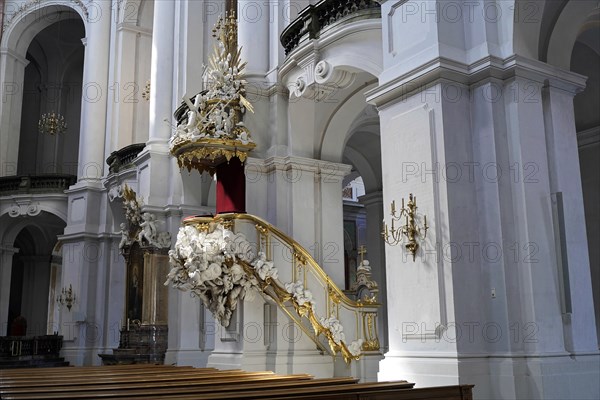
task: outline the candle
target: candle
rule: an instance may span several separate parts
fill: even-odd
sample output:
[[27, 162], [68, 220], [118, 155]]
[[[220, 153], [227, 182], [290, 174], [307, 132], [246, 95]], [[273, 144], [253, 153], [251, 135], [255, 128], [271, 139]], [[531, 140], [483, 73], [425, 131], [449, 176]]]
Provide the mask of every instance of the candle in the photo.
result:
[[396, 200], [392, 201], [391, 208], [391, 212], [393, 216], [395, 213], [395, 201]]
[[425, 227], [427, 227], [427, 218], [425, 214], [424, 219]]
[[129, 328], [130, 320], [131, 319], [127, 318], [127, 331], [129, 331]]

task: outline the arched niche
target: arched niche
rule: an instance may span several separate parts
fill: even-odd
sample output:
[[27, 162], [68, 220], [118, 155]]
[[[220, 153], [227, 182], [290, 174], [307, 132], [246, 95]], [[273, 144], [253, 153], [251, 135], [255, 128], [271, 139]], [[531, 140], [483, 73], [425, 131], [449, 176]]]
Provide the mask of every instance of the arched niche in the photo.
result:
[[22, 315], [28, 322], [27, 335], [42, 335], [52, 331], [47, 325], [52, 318], [51, 312], [50, 295], [55, 290], [51, 277], [53, 254], [59, 235], [63, 233], [66, 221], [55, 214], [42, 210], [38, 215], [31, 217], [21, 217], [13, 218], [4, 213], [0, 218], [0, 242], [3, 246], [15, 249], [10, 258], [3, 255], [1, 268], [2, 280], [2, 287], [0, 293], [0, 304], [3, 308], [0, 312], [2, 318], [1, 325], [7, 327], [8, 334], [12, 322], [18, 315]]

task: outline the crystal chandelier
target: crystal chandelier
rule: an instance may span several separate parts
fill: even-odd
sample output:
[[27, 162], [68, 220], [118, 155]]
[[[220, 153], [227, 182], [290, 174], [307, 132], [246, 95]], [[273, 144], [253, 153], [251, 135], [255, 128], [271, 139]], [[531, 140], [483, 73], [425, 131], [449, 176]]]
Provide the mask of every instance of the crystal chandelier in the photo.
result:
[[38, 123], [38, 128], [40, 133], [44, 133], [52, 135], [60, 134], [65, 132], [67, 128], [67, 124], [63, 116], [59, 113], [51, 112], [52, 113], [43, 114], [40, 119]]

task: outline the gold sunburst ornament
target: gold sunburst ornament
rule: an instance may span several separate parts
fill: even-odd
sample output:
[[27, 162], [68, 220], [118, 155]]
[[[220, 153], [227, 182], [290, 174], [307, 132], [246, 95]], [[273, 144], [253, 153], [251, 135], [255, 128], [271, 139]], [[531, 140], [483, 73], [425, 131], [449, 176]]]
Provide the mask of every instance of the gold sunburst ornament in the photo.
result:
[[216, 40], [213, 52], [209, 59], [209, 66], [205, 68], [204, 83], [205, 89], [191, 99], [184, 95], [184, 104], [174, 113], [179, 122], [170, 141], [170, 153], [177, 158], [180, 168], [195, 169], [201, 172], [206, 171], [213, 173], [218, 164], [228, 161], [233, 157], [237, 157], [243, 162], [247, 157], [247, 153], [256, 146], [243, 122], [243, 116], [247, 110], [253, 112], [252, 104], [245, 98], [245, 82], [243, 71], [247, 63], [241, 61], [241, 49], [237, 44], [237, 23], [235, 14], [231, 13], [219, 18], [213, 30], [213, 36]]

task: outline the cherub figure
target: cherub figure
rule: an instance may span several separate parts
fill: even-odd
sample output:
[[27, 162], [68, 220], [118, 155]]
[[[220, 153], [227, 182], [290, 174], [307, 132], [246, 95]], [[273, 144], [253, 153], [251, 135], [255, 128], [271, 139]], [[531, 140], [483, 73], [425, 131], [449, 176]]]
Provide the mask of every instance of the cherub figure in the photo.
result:
[[155, 241], [157, 232], [155, 218], [153, 214], [147, 212], [142, 215], [143, 222], [139, 224], [142, 229], [138, 236], [138, 241], [142, 244], [144, 237], [148, 243], [152, 243]]
[[121, 231], [120, 229], [121, 236], [121, 240], [119, 244], [119, 250], [123, 250], [124, 247], [129, 245], [131, 244], [131, 240], [129, 236], [129, 229], [128, 231], [127, 226], [125, 223], [121, 223], [120, 225]]

